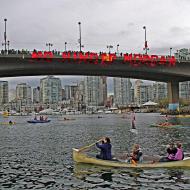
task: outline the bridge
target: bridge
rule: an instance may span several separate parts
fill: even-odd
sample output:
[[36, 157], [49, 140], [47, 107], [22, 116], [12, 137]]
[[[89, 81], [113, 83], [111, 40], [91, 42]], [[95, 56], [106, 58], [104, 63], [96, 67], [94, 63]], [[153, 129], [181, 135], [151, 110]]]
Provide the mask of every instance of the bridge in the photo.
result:
[[41, 75], [85, 75], [98, 76], [121, 77], [140, 79], [159, 81], [168, 83], [168, 90], [170, 106], [171, 109], [176, 109], [179, 101], [179, 82], [190, 81], [190, 61], [181, 60], [164, 56], [153, 56], [136, 54], [132, 55], [117, 56], [114, 54], [106, 54], [98, 55], [94, 53], [91, 54], [75, 52], [71, 54], [65, 52], [62, 54], [56, 55], [49, 52], [34, 52], [32, 53], [8, 54], [0, 55], [0, 77], [34, 76]]

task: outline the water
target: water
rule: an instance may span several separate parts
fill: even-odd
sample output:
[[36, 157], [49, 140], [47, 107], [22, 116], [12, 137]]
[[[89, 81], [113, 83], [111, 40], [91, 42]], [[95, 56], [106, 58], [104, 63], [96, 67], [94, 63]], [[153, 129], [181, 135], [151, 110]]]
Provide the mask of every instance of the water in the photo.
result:
[[[84, 164], [74, 164], [72, 158], [72, 147], [77, 148], [91, 144], [103, 136], [110, 136], [113, 147], [113, 153], [117, 154], [130, 151], [133, 144], [137, 143], [141, 145], [144, 154], [153, 155], [165, 155], [166, 144], [171, 141], [182, 141], [185, 152], [190, 152], [190, 120], [182, 120], [186, 127], [180, 128], [162, 128], [150, 127], [150, 124], [162, 121], [165, 118], [157, 114], [142, 114], [140, 113], [136, 115], [136, 124], [138, 133], [131, 133], [130, 116], [124, 118], [120, 115], [108, 114], [99, 119], [97, 115], [66, 116], [75, 118], [75, 120], [64, 121], [62, 117], [51, 117], [52, 122], [44, 124], [30, 124], [26, 122], [31, 117], [19, 117], [0, 118], [0, 122], [4, 122], [10, 120], [15, 121], [16, 125], [10, 126], [0, 125], [0, 189], [58, 189], [95, 189], [99, 190], [104, 189], [168, 189], [190, 189], [190, 169], [145, 169], [141, 170], [133, 169], [121, 169], [107, 168]], [[99, 152], [93, 147], [90, 152], [93, 155]]]

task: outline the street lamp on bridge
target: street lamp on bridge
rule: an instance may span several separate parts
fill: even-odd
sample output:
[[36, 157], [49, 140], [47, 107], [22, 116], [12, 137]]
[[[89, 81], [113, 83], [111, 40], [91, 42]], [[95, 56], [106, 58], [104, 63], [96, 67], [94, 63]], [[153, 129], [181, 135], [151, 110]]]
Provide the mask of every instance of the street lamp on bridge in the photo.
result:
[[79, 41], [80, 53], [81, 51], [82, 46], [81, 43], [81, 22], [78, 22], [79, 28], [79, 38], [78, 43]]
[[54, 46], [53, 45], [52, 43], [45, 43], [47, 44], [45, 45], [49, 47], [49, 51], [50, 51], [50, 47]]
[[172, 53], [172, 48], [170, 46], [170, 58]]
[[65, 52], [66, 50], [67, 42], [65, 42]]
[[8, 50], [9, 52], [9, 49], [10, 41], [7, 41]]
[[117, 54], [119, 54], [119, 44], [117, 44]]
[[143, 28], [145, 31], [145, 42], [143, 50], [145, 50], [145, 54], [147, 54], [147, 50], [149, 50], [146, 38], [146, 26], [143, 26]]
[[7, 43], [6, 39], [7, 39], [6, 29], [6, 25], [7, 19], [6, 18], [4, 19], [5, 25], [4, 38], [4, 43], [2, 43], [2, 46], [5, 46], [5, 53], [7, 52], [7, 48], [6, 47], [7, 47]]
[[109, 48], [109, 52], [110, 54], [110, 49], [114, 47], [111, 45], [107, 45], [108, 50]]

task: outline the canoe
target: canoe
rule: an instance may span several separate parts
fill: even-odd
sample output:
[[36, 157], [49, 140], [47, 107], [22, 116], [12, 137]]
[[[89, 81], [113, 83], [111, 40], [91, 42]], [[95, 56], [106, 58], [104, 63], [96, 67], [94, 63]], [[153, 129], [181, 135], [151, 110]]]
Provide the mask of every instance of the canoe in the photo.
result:
[[52, 120], [30, 120], [26, 122], [30, 123], [47, 123], [51, 121]]
[[152, 124], [151, 127], [160, 127], [167, 128], [171, 128], [174, 127], [172, 128], [179, 127], [183, 127], [183, 125], [166, 125], [156, 124]]
[[73, 148], [73, 160], [77, 163], [83, 163], [96, 165], [112, 167], [123, 168], [188, 168], [186, 167], [190, 168], [190, 157], [186, 158], [185, 159], [180, 161], [166, 162], [147, 163], [132, 164], [124, 162], [116, 161], [103, 160], [92, 157], [89, 156], [84, 153], [78, 149]]

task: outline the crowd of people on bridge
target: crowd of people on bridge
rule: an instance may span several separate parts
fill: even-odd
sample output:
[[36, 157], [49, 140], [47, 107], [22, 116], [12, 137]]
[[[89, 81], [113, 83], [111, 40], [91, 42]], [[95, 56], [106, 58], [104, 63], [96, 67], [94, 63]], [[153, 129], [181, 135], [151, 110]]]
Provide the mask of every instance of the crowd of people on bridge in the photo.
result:
[[5, 50], [1, 50], [1, 54], [4, 55], [8, 55], [6, 54], [11, 55], [15, 55], [22, 54], [29, 55], [32, 53], [26, 49], [19, 50], [11, 49], [10, 50], [6, 50], [5, 52]]
[[[20, 54], [29, 55], [33, 52], [37, 52], [40, 51], [35, 49], [32, 51], [30, 51], [26, 49], [18, 50], [13, 49], [7, 50], [6, 51], [2, 49], [0, 53], [2, 55], [15, 55]], [[92, 53], [96, 53], [94, 52], [88, 52], [90, 51], [85, 52], [81, 51], [82, 52], [78, 51], [61, 51], [53, 50], [51, 51], [53, 55], [61, 56], [63, 52], [70, 53], [71, 55], [75, 53], [81, 53], [85, 54], [88, 53], [86, 54], [90, 53], [88, 54]], [[111, 52], [107, 52], [109, 53], [101, 51], [97, 54], [99, 55], [106, 54], [104, 53], [111, 54]], [[114, 54], [121, 57], [124, 55], [122, 52], [118, 54], [118, 53], [115, 52]], [[42, 51], [40, 52], [44, 52], [46, 51]], [[126, 54], [128, 54], [127, 52]]]

